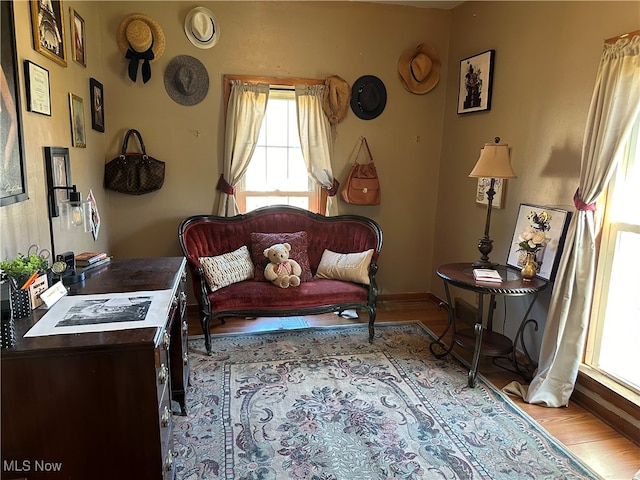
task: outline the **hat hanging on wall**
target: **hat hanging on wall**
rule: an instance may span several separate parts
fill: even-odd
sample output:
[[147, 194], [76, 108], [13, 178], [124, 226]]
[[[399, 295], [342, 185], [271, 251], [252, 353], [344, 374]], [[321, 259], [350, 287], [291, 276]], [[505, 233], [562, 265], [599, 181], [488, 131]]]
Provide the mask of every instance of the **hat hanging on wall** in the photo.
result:
[[220, 36], [220, 32], [218, 24], [211, 10], [204, 7], [195, 7], [186, 15], [185, 20], [184, 27], [186, 35], [192, 44], [199, 48], [206, 49], [213, 47], [218, 41]]
[[168, 65], [164, 74], [164, 83], [166, 91], [173, 100], [182, 105], [189, 106], [199, 103], [206, 97], [209, 86], [209, 77], [205, 66], [199, 60], [194, 57], [186, 55], [180, 55], [173, 58]]
[[351, 88], [345, 80], [336, 75], [330, 75], [325, 80], [326, 89], [323, 104], [323, 109], [331, 124], [335, 125], [344, 119], [347, 113], [351, 96]]
[[375, 118], [381, 114], [385, 108], [387, 99], [386, 88], [384, 84], [378, 77], [371, 75], [365, 75], [356, 80], [352, 87], [350, 104], [355, 115], [364, 120], [370, 120]]
[[151, 77], [151, 68], [150, 63], [160, 58], [164, 52], [165, 48], [165, 38], [164, 33], [159, 23], [150, 17], [144, 14], [137, 13], [128, 16], [119, 25], [116, 36], [119, 49], [124, 56], [129, 59], [128, 74], [129, 77], [134, 83], [137, 79], [137, 75], [139, 63], [142, 60], [142, 66], [141, 70], [143, 82], [146, 83]]
[[423, 43], [412, 49], [408, 50], [402, 54], [398, 62], [398, 70], [403, 86], [410, 92], [416, 94], [424, 94], [432, 90], [437, 84], [439, 80], [440, 68], [440, 61], [434, 49], [430, 46]]

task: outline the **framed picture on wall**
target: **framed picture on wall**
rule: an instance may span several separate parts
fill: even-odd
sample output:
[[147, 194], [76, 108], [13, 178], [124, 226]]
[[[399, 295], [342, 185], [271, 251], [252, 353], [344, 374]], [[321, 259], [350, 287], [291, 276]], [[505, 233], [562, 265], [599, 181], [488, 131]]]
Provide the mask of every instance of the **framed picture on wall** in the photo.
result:
[[85, 30], [85, 26], [84, 19], [72, 8], [70, 8], [70, 13], [72, 57], [75, 62], [86, 68]]
[[64, 19], [62, 13], [62, 0], [30, 0], [32, 26], [33, 44], [35, 50], [62, 66], [67, 67], [65, 41]]
[[27, 110], [36, 113], [51, 116], [50, 85], [48, 70], [26, 59], [24, 63], [26, 89], [27, 103]]
[[69, 149], [61, 147], [45, 147], [45, 161], [48, 190], [55, 192], [53, 198], [49, 198], [49, 207], [51, 216], [56, 218], [59, 214], [58, 203], [69, 199], [69, 190], [58, 189], [53, 191], [54, 187], [72, 187], [71, 178]]
[[[487, 192], [490, 187], [491, 178], [482, 177], [478, 179], [476, 194], [476, 203], [487, 205], [488, 201]], [[495, 194], [492, 203], [492, 208], [500, 209], [503, 205], [504, 192], [506, 184], [506, 179], [496, 178], [494, 184], [494, 188]]]
[[82, 98], [72, 93], [69, 94], [70, 106], [71, 127], [72, 141], [73, 147], [86, 148], [86, 135], [84, 117], [83, 102]]
[[103, 86], [100, 82], [93, 78], [90, 78], [90, 90], [91, 114], [92, 128], [100, 132], [104, 132], [104, 97]]
[[0, 31], [1, 64], [0, 73], [0, 135], [2, 148], [0, 148], [0, 207], [23, 201], [28, 199], [22, 125], [21, 104], [18, 69], [17, 52], [15, 42], [15, 32], [13, 10], [13, 2], [1, 1], [0, 6], [0, 16], [1, 20]]
[[523, 265], [525, 254], [529, 252], [535, 253], [535, 260], [538, 264], [538, 271], [537, 276], [546, 280], [553, 281], [555, 276], [564, 245], [566, 235], [572, 212], [556, 208], [521, 203], [520, 205], [506, 265], [520, 269]]
[[495, 50], [489, 50], [487, 51], [461, 60], [460, 64], [459, 81], [458, 104], [457, 114], [462, 114], [481, 111], [486, 111], [491, 109], [491, 99]]

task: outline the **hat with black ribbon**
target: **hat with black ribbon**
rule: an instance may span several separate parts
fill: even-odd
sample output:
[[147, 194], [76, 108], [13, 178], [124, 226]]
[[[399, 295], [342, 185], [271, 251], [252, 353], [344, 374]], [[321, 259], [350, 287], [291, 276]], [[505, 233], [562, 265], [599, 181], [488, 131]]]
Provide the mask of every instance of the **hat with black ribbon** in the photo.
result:
[[203, 49], [207, 49], [212, 47], [218, 42], [220, 35], [220, 31], [219, 26], [213, 13], [207, 8], [199, 6], [192, 9], [186, 16], [184, 26], [185, 33], [190, 42], [197, 47]]
[[378, 77], [371, 75], [365, 75], [356, 80], [352, 87], [350, 105], [355, 115], [364, 120], [370, 120], [375, 118], [382, 113], [386, 105], [387, 96], [385, 84]]
[[128, 16], [119, 25], [116, 36], [119, 49], [124, 56], [129, 60], [128, 71], [129, 78], [134, 82], [137, 80], [137, 74], [140, 62], [142, 62], [142, 66], [141, 70], [143, 82], [147, 83], [151, 77], [151, 68], [150, 63], [160, 58], [164, 52], [165, 46], [165, 38], [164, 33], [159, 23], [150, 17], [144, 14], [137, 13]]
[[399, 59], [398, 64], [398, 70], [402, 84], [410, 92], [416, 94], [424, 94], [429, 92], [438, 84], [441, 64], [439, 59], [433, 47], [426, 44], [421, 44], [416, 47], [408, 50], [403, 53]]
[[182, 105], [189, 106], [194, 105], [200, 102], [206, 97], [209, 86], [209, 77], [205, 66], [199, 60], [194, 57], [186, 55], [179, 55], [172, 59], [166, 69], [164, 75], [164, 83], [166, 91], [173, 100]]

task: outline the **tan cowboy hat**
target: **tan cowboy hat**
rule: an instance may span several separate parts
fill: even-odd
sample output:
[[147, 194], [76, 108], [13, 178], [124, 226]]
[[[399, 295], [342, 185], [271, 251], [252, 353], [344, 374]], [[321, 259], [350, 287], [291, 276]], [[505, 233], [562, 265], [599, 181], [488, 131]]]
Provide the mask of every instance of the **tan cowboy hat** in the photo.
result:
[[164, 33], [159, 23], [145, 14], [137, 13], [129, 15], [120, 24], [117, 31], [117, 40], [118, 46], [122, 54], [125, 56], [129, 48], [138, 53], [143, 53], [150, 49], [154, 53], [154, 58], [150, 60], [152, 62], [161, 57], [165, 49], [165, 38]]
[[339, 76], [331, 75], [325, 79], [325, 83], [326, 89], [323, 104], [323, 109], [331, 124], [335, 125], [344, 119], [349, 108], [351, 93], [351, 88], [347, 82]]
[[424, 94], [432, 90], [438, 84], [441, 64], [439, 59], [434, 49], [430, 46], [423, 43], [414, 48], [409, 50], [402, 54], [398, 62], [398, 71], [402, 82], [405, 88], [410, 92], [416, 94]]
[[218, 23], [213, 13], [207, 8], [199, 6], [192, 9], [186, 16], [184, 26], [185, 33], [190, 42], [197, 47], [203, 49], [207, 49], [212, 47], [218, 42], [220, 35], [220, 31]]

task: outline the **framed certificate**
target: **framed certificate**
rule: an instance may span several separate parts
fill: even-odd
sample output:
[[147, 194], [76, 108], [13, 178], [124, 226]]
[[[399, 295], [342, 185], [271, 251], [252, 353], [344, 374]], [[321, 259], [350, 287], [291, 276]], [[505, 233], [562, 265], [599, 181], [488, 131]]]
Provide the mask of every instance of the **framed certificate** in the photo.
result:
[[28, 111], [45, 115], [51, 116], [50, 86], [49, 79], [49, 71], [46, 69], [26, 59], [24, 65], [26, 86], [27, 102], [27, 107]]

